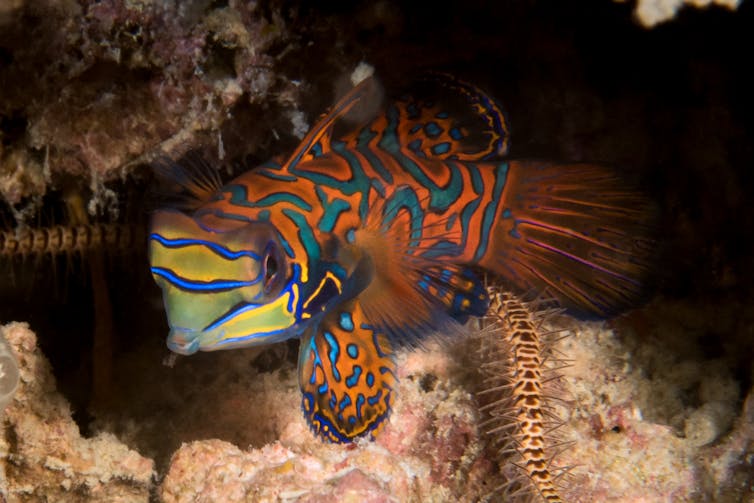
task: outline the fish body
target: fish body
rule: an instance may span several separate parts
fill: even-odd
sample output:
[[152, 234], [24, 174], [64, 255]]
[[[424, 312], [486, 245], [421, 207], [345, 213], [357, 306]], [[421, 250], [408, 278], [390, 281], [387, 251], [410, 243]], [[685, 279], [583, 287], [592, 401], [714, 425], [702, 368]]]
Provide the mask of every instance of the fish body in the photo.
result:
[[216, 190], [192, 189], [201, 200], [191, 212], [164, 210], [154, 214], [149, 238], [152, 274], [162, 288], [171, 331], [167, 345], [181, 354], [270, 343], [300, 337], [299, 376], [304, 414], [315, 433], [337, 443], [378, 432], [389, 413], [395, 381], [394, 351], [401, 346], [416, 346], [430, 333], [452, 330], [469, 316], [485, 315], [489, 301], [476, 270], [493, 272], [518, 290], [546, 290], [569, 308], [605, 315], [634, 303], [646, 268], [646, 202], [608, 169], [590, 164], [560, 164], [506, 159], [509, 132], [500, 106], [475, 87], [445, 76], [436, 84], [442, 93], [457, 98], [451, 105], [405, 98], [389, 103], [378, 116], [337, 136], [336, 125], [344, 121], [350, 109], [369, 98], [374, 82], [369, 80], [356, 87], [313, 127], [287, 162], [261, 165]]

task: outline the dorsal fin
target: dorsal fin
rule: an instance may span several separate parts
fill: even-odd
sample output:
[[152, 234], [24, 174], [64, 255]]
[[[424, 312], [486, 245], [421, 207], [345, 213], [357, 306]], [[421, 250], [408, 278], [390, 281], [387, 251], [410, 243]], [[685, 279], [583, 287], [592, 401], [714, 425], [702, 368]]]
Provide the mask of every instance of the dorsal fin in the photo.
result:
[[293, 167], [301, 162], [325, 155], [330, 152], [334, 125], [340, 119], [355, 105], [366, 97], [376, 95], [375, 90], [377, 86], [374, 77], [368, 77], [354, 87], [327, 112], [321, 116], [317, 122], [309, 131], [289, 159], [287, 165]]
[[190, 151], [177, 162], [164, 155], [160, 156], [151, 163], [151, 167], [164, 186], [160, 195], [163, 200], [169, 201], [169, 205], [177, 209], [192, 210], [209, 201], [219, 190], [222, 184], [218, 171], [214, 168], [198, 154]]

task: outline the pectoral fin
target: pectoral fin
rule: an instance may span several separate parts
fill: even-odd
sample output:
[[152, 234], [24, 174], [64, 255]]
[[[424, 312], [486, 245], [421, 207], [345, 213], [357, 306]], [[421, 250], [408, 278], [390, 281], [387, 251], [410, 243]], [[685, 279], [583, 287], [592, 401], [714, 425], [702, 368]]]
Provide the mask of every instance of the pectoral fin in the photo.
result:
[[299, 384], [303, 394], [302, 408], [310, 427], [318, 436], [336, 443], [349, 442], [360, 436], [377, 433], [389, 415], [393, 392], [396, 383], [395, 364], [391, 346], [386, 336], [369, 325], [366, 320], [359, 301], [355, 299], [330, 311], [319, 324], [305, 333], [302, 339], [299, 356]]

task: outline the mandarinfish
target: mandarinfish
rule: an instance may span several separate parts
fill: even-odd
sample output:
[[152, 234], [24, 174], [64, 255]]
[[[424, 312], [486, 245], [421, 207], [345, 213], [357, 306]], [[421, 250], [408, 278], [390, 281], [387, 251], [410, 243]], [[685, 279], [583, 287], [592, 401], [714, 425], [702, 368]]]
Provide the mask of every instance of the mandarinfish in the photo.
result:
[[394, 351], [401, 346], [413, 347], [435, 332], [452, 330], [469, 317], [484, 315], [490, 303], [477, 271], [493, 273], [514, 291], [546, 291], [568, 309], [605, 316], [635, 304], [653, 247], [648, 235], [651, 205], [609, 168], [592, 164], [507, 159], [509, 136], [505, 117], [496, 102], [474, 86], [448, 76], [437, 76], [422, 85], [425, 93], [389, 102], [376, 116], [355, 125], [346, 115], [354, 106], [372, 98], [376, 84], [371, 78], [356, 86], [313, 127], [286, 162], [265, 164], [220, 187], [210, 174], [198, 177], [179, 167], [173, 170], [178, 182], [196, 200], [189, 210], [160, 210], [153, 216], [149, 238], [151, 271], [162, 290], [170, 328], [168, 347], [181, 354], [267, 344], [295, 337], [301, 339], [298, 367], [304, 415], [315, 434], [335, 442], [348, 442], [360, 436], [377, 433], [390, 412], [396, 380]]

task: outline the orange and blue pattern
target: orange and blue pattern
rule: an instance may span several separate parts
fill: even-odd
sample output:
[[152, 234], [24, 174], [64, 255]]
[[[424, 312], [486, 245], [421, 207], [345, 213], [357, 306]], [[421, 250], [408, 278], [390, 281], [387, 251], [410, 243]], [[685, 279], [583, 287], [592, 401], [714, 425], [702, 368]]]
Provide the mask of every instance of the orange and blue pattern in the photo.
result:
[[207, 179], [182, 183], [199, 201], [189, 211], [161, 210], [153, 218], [149, 243], [152, 274], [162, 289], [170, 327], [169, 348], [182, 354], [270, 343], [293, 337], [300, 338], [299, 373], [303, 411], [312, 429], [321, 437], [342, 443], [379, 431], [389, 414], [396, 382], [395, 349], [416, 346], [431, 333], [454, 331], [467, 317], [484, 315], [489, 302], [477, 271], [493, 272], [515, 290], [548, 292], [570, 310], [607, 315], [628, 307], [638, 298], [652, 248], [646, 234], [650, 205], [608, 168], [590, 164], [561, 164], [507, 159], [509, 136], [506, 120], [498, 104], [475, 87], [444, 75], [425, 83], [419, 100], [408, 96], [389, 103], [376, 118], [354, 126], [348, 113], [376, 95], [372, 78], [358, 85], [316, 124], [286, 162], [261, 165], [217, 189]]

